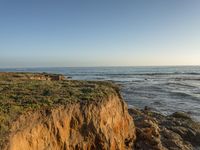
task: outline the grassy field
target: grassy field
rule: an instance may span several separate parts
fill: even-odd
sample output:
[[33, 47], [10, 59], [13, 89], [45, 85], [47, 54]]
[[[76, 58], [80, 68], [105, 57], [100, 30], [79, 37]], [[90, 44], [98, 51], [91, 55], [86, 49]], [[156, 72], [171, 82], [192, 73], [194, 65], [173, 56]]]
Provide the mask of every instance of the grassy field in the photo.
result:
[[0, 145], [5, 142], [6, 136], [9, 132], [10, 127], [13, 121], [17, 119], [19, 115], [31, 110], [37, 110], [54, 107], [62, 105], [66, 105], [70, 103], [85, 102], [92, 102], [90, 101], [97, 102], [103, 100], [111, 94], [116, 92], [117, 87], [111, 83], [107, 82], [78, 81], [70, 80], [53, 81], [39, 80], [34, 80], [29, 77], [36, 75], [29, 73], [0, 73]]

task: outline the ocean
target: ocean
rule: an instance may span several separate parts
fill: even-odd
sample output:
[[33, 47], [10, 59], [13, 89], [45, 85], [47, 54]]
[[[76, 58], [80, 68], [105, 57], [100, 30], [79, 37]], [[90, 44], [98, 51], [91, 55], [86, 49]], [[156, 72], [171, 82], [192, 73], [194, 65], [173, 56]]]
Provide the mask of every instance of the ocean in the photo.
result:
[[112, 81], [120, 85], [121, 89], [121, 93], [124, 99], [127, 103], [129, 107], [136, 107], [143, 108], [147, 106], [153, 110], [167, 115], [177, 111], [181, 111], [189, 113], [196, 120], [200, 121], [200, 66], [181, 66], [177, 67], [80, 67], [82, 68], [74, 67], [52, 68], [34, 68], [0, 69], [0, 71], [17, 72], [37, 72], [60, 73], [66, 76], [72, 77], [73, 80], [107, 80]]

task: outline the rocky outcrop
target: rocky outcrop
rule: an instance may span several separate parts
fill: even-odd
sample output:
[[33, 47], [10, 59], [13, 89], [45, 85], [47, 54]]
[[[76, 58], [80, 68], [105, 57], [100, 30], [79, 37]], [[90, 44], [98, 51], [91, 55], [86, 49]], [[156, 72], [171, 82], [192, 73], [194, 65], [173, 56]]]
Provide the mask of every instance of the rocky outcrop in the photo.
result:
[[0, 73], [0, 150], [74, 150], [92, 150], [96, 149], [109, 150], [119, 150], [132, 149], [136, 138], [134, 122], [128, 111], [127, 106], [120, 96], [117, 86], [109, 82], [82, 81], [68, 80], [60, 80], [56, 75], [28, 73]]
[[58, 81], [65, 80], [65, 77], [62, 75], [56, 74], [52, 74], [42, 73], [40, 74], [36, 74], [29, 77], [29, 79], [34, 80], [41, 80], [54, 81]]
[[136, 126], [136, 136], [137, 136], [135, 145], [135, 149], [140, 150], [192, 150], [196, 150], [200, 149], [200, 123], [196, 122], [190, 118], [187, 114], [181, 112], [177, 112], [171, 115], [167, 116], [162, 115], [158, 113], [153, 112], [147, 109], [143, 110], [141, 110], [134, 108], [130, 108], [132, 109], [129, 109], [130, 114], [134, 117], [134, 121]]
[[3, 77], [7, 79], [14, 80], [36, 80], [51, 81], [61, 81], [67, 79], [65, 78], [70, 78], [68, 77], [63, 76], [65, 75], [57, 74], [41, 73], [27, 73], [23, 72], [19, 73], [7, 72], [0, 72], [0, 77]]
[[43, 110], [35, 112], [30, 112], [27, 114], [22, 116], [14, 123], [12, 127], [8, 145], [6, 149], [13, 150], [39, 150], [50, 149], [54, 150], [69, 149], [81, 149], [85, 150], [92, 149], [107, 149], [114, 150], [119, 149], [121, 150], [126, 149], [130, 149], [133, 145], [135, 138], [135, 131], [134, 124], [131, 117], [129, 115], [126, 106], [123, 102], [118, 95], [110, 95], [108, 99], [97, 105], [98, 104], [94, 102], [90, 103], [78, 103], [65, 106], [61, 106], [57, 108]]

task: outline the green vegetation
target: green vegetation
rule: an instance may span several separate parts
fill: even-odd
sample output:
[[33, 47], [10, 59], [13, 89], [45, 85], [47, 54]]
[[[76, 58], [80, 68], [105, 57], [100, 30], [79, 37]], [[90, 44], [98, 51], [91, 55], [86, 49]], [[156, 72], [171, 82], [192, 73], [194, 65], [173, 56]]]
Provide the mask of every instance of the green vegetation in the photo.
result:
[[36, 74], [24, 73], [0, 73], [0, 148], [2, 143], [4, 143], [5, 137], [9, 132], [9, 129], [12, 122], [18, 118], [18, 116], [31, 110], [37, 110], [54, 107], [62, 105], [66, 105], [70, 103], [83, 102], [98, 102], [105, 99], [110, 94], [115, 92], [117, 87], [111, 83], [107, 82], [78, 81], [68, 80], [53, 81], [41, 80], [32, 80], [28, 78]]

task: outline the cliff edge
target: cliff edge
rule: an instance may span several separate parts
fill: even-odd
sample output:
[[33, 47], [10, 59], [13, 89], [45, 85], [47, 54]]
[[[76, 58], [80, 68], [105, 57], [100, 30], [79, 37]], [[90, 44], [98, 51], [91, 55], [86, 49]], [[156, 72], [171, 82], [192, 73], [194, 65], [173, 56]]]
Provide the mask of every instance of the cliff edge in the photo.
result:
[[29, 72], [29, 78], [23, 78], [28, 75], [24, 73], [0, 73], [0, 143], [1, 149], [8, 150], [39, 150], [50, 149], [54, 150], [67, 149], [81, 149], [86, 150], [91, 149], [109, 149], [113, 150], [118, 149], [132, 149], [136, 136], [134, 123], [128, 112], [127, 107], [120, 95], [117, 87], [111, 83], [105, 82], [74, 81], [68, 80], [39, 80], [32, 78]]

